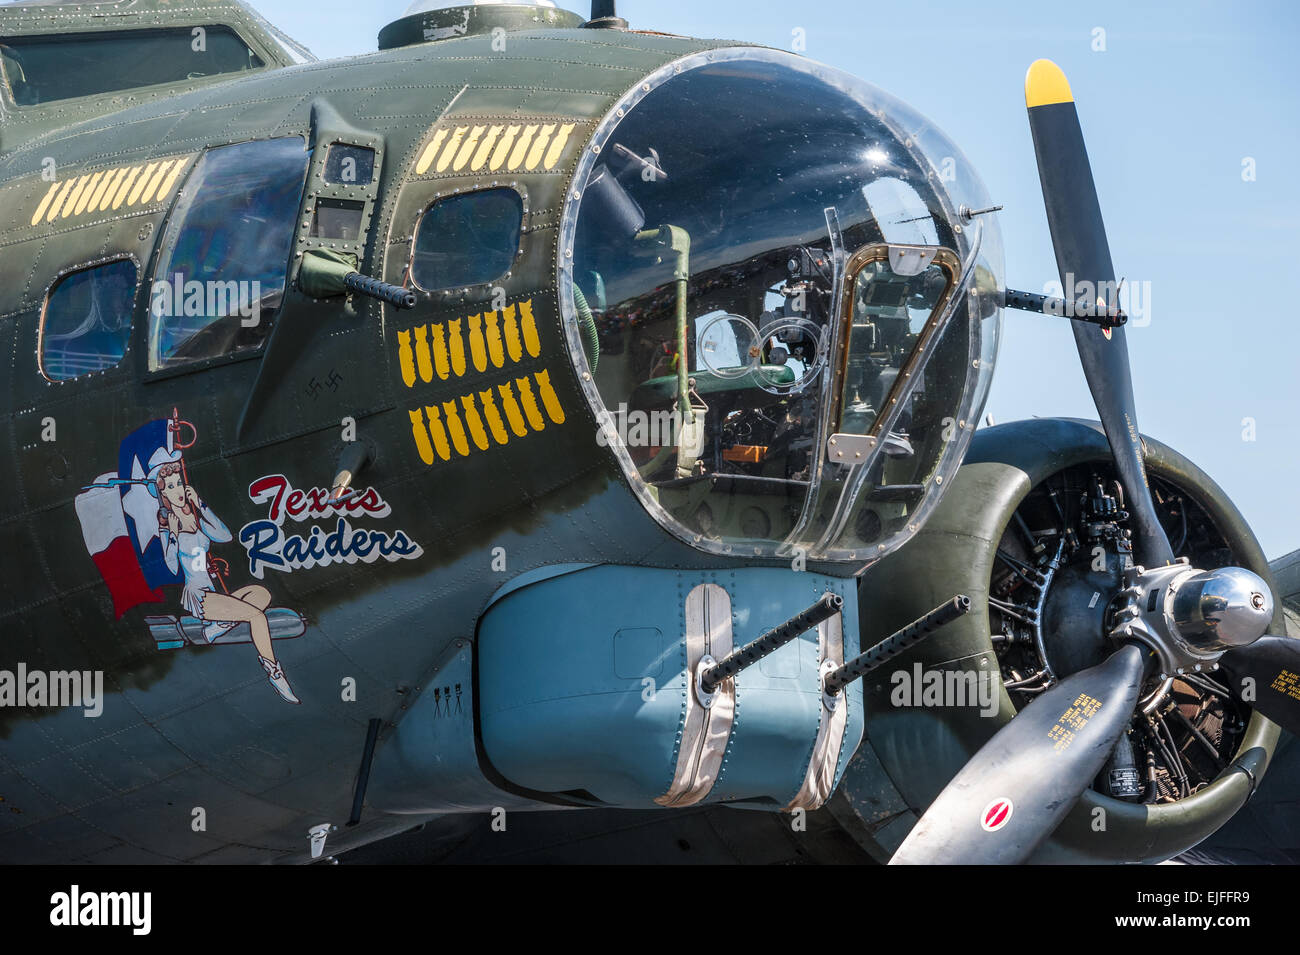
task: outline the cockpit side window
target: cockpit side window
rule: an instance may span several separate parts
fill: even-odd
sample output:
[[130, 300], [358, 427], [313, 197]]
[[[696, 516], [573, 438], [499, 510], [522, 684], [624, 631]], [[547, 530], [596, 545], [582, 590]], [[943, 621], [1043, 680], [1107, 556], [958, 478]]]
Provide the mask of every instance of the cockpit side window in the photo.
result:
[[38, 350], [40, 371], [46, 379], [53, 381], [67, 380], [115, 367], [125, 355], [129, 343], [138, 278], [137, 267], [132, 260], [120, 259], [65, 274], [51, 287], [41, 319]]
[[27, 86], [26, 77], [22, 64], [15, 51], [5, 44], [0, 44], [0, 78], [8, 88], [11, 97], [17, 105], [29, 105], [29, 94]]
[[229, 26], [210, 26], [32, 36], [9, 36], [0, 52], [13, 100], [17, 106], [34, 106], [70, 98], [107, 93], [165, 83], [182, 83], [200, 78], [259, 69], [265, 64]]
[[213, 148], [202, 157], [178, 198], [167, 225], [150, 293], [149, 370], [155, 371], [204, 360], [254, 353], [265, 342], [281, 304], [309, 157], [301, 138], [292, 137]]

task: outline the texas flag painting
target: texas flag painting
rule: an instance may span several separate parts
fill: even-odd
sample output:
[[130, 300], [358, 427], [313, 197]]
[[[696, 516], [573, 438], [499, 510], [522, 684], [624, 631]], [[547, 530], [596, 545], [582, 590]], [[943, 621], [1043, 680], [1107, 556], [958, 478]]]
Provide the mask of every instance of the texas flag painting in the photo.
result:
[[171, 421], [165, 418], [151, 421], [127, 436], [120, 444], [117, 471], [102, 474], [74, 500], [86, 547], [111, 593], [116, 618], [141, 603], [164, 601], [161, 586], [183, 583], [183, 577], [167, 567], [159, 534], [159, 504], [152, 487], [151, 475], [160, 465], [180, 459], [180, 451], [174, 448]]

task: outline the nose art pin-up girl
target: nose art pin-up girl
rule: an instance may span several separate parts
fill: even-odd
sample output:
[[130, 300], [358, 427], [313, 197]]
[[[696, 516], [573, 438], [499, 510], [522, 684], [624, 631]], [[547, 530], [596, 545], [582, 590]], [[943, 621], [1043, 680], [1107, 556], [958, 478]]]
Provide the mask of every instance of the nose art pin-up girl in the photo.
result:
[[265, 611], [271, 599], [267, 589], [259, 585], [249, 585], [228, 594], [214, 589], [208, 554], [210, 544], [228, 542], [233, 538], [227, 527], [200, 498], [194, 488], [187, 483], [181, 462], [176, 460], [159, 465], [151, 476], [159, 505], [159, 532], [167, 565], [172, 571], [184, 575], [181, 602], [185, 610], [204, 623], [204, 638], [211, 642], [223, 633], [241, 623], [247, 623], [262, 666], [271, 684], [285, 701], [300, 704], [275, 656]]

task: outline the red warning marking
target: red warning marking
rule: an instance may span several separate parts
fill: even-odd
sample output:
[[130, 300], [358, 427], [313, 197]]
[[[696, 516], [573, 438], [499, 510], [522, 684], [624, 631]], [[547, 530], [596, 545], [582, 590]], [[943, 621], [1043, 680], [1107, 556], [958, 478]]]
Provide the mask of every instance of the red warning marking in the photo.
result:
[[985, 831], [994, 832], [1004, 827], [1011, 817], [1013, 810], [1013, 802], [1009, 799], [1001, 797], [992, 801], [984, 810], [981, 820], [981, 826]]

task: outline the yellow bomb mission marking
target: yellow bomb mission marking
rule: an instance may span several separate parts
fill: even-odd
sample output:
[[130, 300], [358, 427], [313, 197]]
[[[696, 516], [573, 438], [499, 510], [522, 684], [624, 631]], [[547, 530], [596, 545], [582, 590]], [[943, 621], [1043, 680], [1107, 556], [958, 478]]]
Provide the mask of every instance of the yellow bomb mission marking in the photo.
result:
[[400, 374], [406, 387], [413, 387], [417, 379], [427, 384], [432, 382], [435, 374], [442, 380], [465, 375], [470, 365], [481, 375], [491, 367], [499, 369], [505, 366], [507, 357], [511, 363], [519, 363], [525, 353], [534, 359], [540, 355], [540, 343], [531, 298], [499, 311], [487, 311], [443, 324], [426, 324], [398, 332]]
[[432, 169], [435, 173], [488, 171], [531, 172], [553, 169], [557, 165], [577, 123], [537, 123], [536, 124], [447, 126], [435, 129], [432, 138], [418, 158], [415, 169], [416, 175], [423, 175]]
[[472, 453], [471, 446], [485, 452], [495, 445], [506, 445], [512, 433], [516, 439], [544, 430], [546, 423], [541, 407], [553, 424], [562, 424], [566, 418], [551, 383], [548, 369], [533, 373], [532, 379], [526, 376], [451, 400], [408, 411], [415, 445], [422, 461], [431, 466], [437, 458], [447, 462], [455, 454], [465, 458]]
[[154, 201], [163, 202], [169, 197], [181, 174], [195, 154], [141, 164], [118, 167], [54, 182], [37, 205], [29, 223], [34, 226], [43, 221], [47, 223], [120, 209], [144, 206]]
[[[474, 448], [481, 452], [545, 429], [547, 420], [558, 425], [566, 420], [547, 369], [506, 382], [408, 411], [415, 446], [425, 465], [470, 455]], [[464, 377], [471, 367], [480, 374], [541, 355], [541, 345], [531, 298], [495, 311], [486, 311], [441, 323], [424, 324], [398, 332], [400, 374], [405, 387], [412, 388], [418, 380], [426, 384]]]

